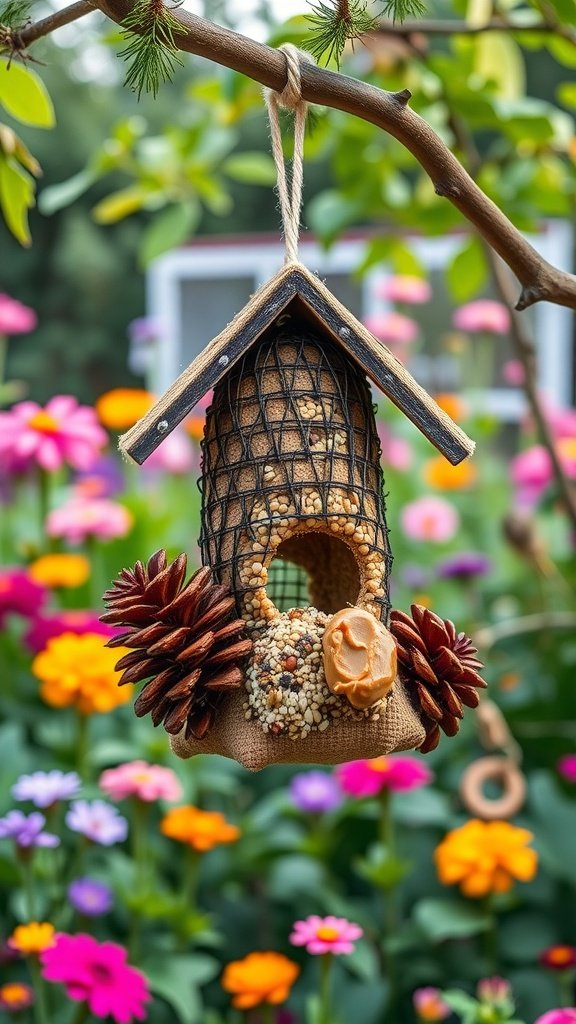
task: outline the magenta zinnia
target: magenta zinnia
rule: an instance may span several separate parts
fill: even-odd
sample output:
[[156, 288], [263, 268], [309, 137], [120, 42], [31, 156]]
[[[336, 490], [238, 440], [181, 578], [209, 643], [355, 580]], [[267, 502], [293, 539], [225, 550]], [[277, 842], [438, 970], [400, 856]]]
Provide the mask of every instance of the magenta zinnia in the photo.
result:
[[374, 796], [385, 790], [396, 792], [406, 792], [423, 786], [432, 781], [433, 775], [426, 765], [416, 757], [408, 756], [384, 756], [345, 763], [336, 767], [336, 776], [343, 791], [352, 797], [361, 798]]
[[316, 915], [312, 915], [304, 920], [295, 921], [290, 938], [291, 944], [297, 946], [305, 946], [307, 952], [313, 955], [336, 954], [348, 954], [354, 952], [354, 942], [363, 935], [363, 930], [358, 924], [351, 922], [344, 918], [329, 916], [323, 918]]
[[102, 1019], [110, 1017], [118, 1024], [130, 1024], [134, 1020], [143, 1020], [146, 1016], [145, 1005], [151, 998], [145, 976], [127, 963], [127, 953], [123, 947], [111, 942], [99, 942], [87, 934], [68, 935], [57, 934], [55, 945], [41, 953], [42, 973], [46, 980], [64, 984], [68, 998], [80, 1002], [85, 1001], [91, 1014]]
[[74, 397], [63, 395], [52, 398], [44, 408], [34, 402], [27, 401], [16, 404], [9, 412], [0, 412], [0, 457], [20, 462], [28, 468], [37, 466], [46, 471], [55, 471], [65, 464], [76, 469], [87, 469], [93, 464], [107, 441], [107, 435], [98, 423], [94, 409], [80, 405]]

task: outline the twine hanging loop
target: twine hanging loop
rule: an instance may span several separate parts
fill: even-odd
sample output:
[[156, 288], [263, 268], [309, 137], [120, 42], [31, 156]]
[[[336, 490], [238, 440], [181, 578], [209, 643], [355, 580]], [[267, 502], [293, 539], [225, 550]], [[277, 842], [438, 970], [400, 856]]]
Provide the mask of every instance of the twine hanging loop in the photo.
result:
[[[282, 93], [268, 88], [263, 91], [268, 111], [273, 156], [277, 174], [277, 187], [282, 218], [285, 244], [285, 263], [297, 262], [303, 185], [303, 158], [305, 130], [308, 102], [303, 99], [301, 89], [301, 61], [313, 62], [312, 56], [289, 43], [281, 45], [280, 49], [286, 57], [287, 81]], [[280, 107], [286, 108], [294, 112], [294, 151], [290, 183], [284, 159], [279, 114]]]

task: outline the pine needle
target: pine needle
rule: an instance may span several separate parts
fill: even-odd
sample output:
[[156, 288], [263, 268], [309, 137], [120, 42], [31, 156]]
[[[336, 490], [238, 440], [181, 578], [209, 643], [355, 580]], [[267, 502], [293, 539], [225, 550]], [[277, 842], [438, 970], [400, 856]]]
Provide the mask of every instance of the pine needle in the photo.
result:
[[374, 17], [369, 14], [366, 0], [349, 0], [346, 14], [342, 14], [342, 5], [335, 0], [329, 3], [310, 4], [313, 12], [307, 19], [312, 27], [310, 34], [306, 41], [306, 47], [319, 62], [323, 60], [327, 63], [333, 58], [340, 65], [346, 43], [374, 29], [376, 22]]
[[174, 41], [174, 33], [180, 29], [180, 25], [171, 12], [171, 8], [166, 8], [161, 0], [137, 0], [136, 4], [123, 23], [123, 34], [128, 44], [119, 54], [124, 60], [131, 61], [124, 83], [141, 97], [143, 91], [151, 93], [156, 96], [162, 83], [172, 80], [176, 65], [183, 65], [179, 50]]
[[386, 0], [382, 13], [385, 16], [389, 18], [394, 22], [398, 21], [403, 22], [407, 17], [414, 18], [421, 17], [426, 11], [426, 4], [420, 0]]
[[27, 22], [32, 4], [32, 0], [6, 0], [6, 2], [0, 5], [0, 24], [5, 28], [13, 29], [20, 28]]

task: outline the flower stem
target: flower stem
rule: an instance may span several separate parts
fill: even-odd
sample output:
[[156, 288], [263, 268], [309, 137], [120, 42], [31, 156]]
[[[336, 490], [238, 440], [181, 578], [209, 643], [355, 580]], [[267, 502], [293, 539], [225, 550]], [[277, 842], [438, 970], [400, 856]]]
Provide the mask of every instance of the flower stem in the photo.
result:
[[568, 1008], [572, 1007], [574, 1003], [574, 989], [575, 973], [573, 969], [570, 969], [559, 972], [558, 979], [561, 1000], [561, 1006]]
[[89, 772], [88, 769], [88, 748], [89, 744], [88, 729], [88, 715], [78, 712], [76, 716], [76, 730], [75, 751], [76, 769], [80, 777], [84, 783], [88, 781]]
[[29, 856], [30, 851], [25, 851], [24, 856], [21, 852], [19, 859], [22, 877], [25, 900], [26, 911], [29, 921], [34, 921], [36, 917], [36, 905], [34, 881], [31, 857]]
[[320, 957], [320, 1020], [321, 1024], [330, 1024], [331, 1019], [330, 1004], [330, 979], [332, 962], [333, 956], [329, 953]]
[[484, 950], [487, 964], [487, 968], [490, 973], [497, 975], [499, 968], [499, 963], [497, 935], [497, 920], [492, 900], [489, 894], [485, 901], [485, 910], [488, 921], [488, 926], [485, 932]]
[[[395, 842], [394, 825], [391, 806], [391, 794], [389, 789], [383, 788], [380, 795], [379, 838], [382, 846], [390, 859], [395, 856]], [[383, 937], [386, 944], [396, 935], [398, 924], [398, 909], [396, 889], [396, 883], [382, 890], [384, 906], [383, 911], [384, 918], [383, 925]], [[396, 963], [394, 954], [388, 947], [385, 952], [386, 960], [387, 976], [390, 988], [388, 1011], [393, 1013], [395, 1006], [398, 992]]]
[[275, 1024], [276, 1015], [273, 1007], [271, 1004], [263, 1003], [261, 1009], [261, 1014], [260, 1016], [261, 1024]]
[[[146, 830], [149, 806], [141, 800], [135, 799], [133, 803], [132, 828], [132, 857], [135, 867], [135, 889], [137, 897], [143, 900], [145, 895], [145, 890], [147, 886], [147, 859]], [[139, 955], [139, 943], [141, 928], [141, 917], [140, 906], [132, 908], [128, 946], [131, 960], [136, 961]]]
[[200, 863], [200, 857], [196, 850], [191, 847], [185, 850], [185, 855], [181, 895], [181, 902], [183, 922], [180, 932], [180, 945], [182, 949], [186, 948], [188, 938], [185, 921], [187, 915], [196, 908], [196, 897], [198, 878]]
[[35, 995], [34, 1013], [36, 1024], [50, 1024], [50, 1016], [48, 1010], [46, 988], [42, 977], [38, 960], [36, 956], [33, 955], [28, 958], [28, 964]]
[[42, 550], [46, 536], [46, 522], [50, 509], [50, 474], [39, 466], [38, 471], [38, 503], [39, 521], [40, 547]]

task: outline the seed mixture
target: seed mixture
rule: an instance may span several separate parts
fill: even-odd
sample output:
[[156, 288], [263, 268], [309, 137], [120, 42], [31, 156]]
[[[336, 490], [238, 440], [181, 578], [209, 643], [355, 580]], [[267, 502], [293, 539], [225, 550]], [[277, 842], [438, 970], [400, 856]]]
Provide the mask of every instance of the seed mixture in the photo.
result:
[[285, 735], [294, 740], [303, 739], [312, 731], [322, 732], [341, 719], [378, 721], [387, 698], [383, 699], [364, 711], [355, 710], [345, 698], [331, 693], [326, 683], [323, 664], [322, 637], [330, 616], [312, 607], [296, 608], [280, 614], [260, 633], [253, 633], [254, 646], [245, 682], [247, 698], [243, 705], [245, 720], [257, 719], [265, 732], [275, 735]]

